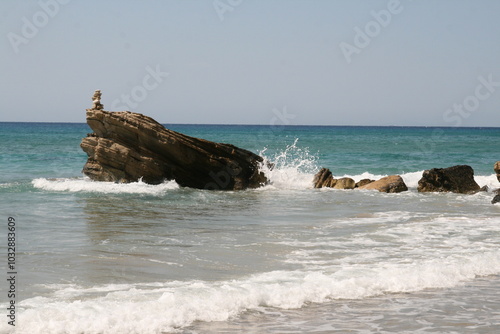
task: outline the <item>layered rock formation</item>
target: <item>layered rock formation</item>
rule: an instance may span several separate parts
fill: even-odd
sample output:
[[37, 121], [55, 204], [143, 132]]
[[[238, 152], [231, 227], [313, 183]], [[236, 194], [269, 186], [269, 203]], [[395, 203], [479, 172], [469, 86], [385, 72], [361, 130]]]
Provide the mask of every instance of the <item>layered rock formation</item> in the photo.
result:
[[422, 177], [418, 183], [418, 192], [448, 192], [461, 193], [465, 194], [478, 192], [480, 190], [480, 186], [474, 181], [474, 171], [470, 166], [464, 165], [460, 165], [447, 168], [435, 168], [424, 171]]
[[110, 112], [100, 109], [100, 94], [96, 94], [93, 98], [95, 109], [87, 109], [87, 122], [94, 132], [82, 140], [81, 147], [89, 156], [82, 172], [94, 181], [133, 182], [141, 179], [146, 183], [157, 184], [167, 180], [174, 180], [181, 186], [202, 189], [236, 190], [260, 187], [268, 182], [264, 174], [258, 170], [263, 158], [251, 152], [229, 144], [222, 144], [192, 137], [167, 129], [150, 117], [128, 111], [118, 112]]
[[330, 170], [326, 168], [322, 168], [314, 177], [313, 182], [313, 187], [316, 188], [330, 187], [334, 187], [337, 181], [338, 180], [334, 179]]
[[358, 188], [361, 190], [377, 190], [381, 192], [390, 193], [397, 193], [409, 190], [408, 189], [403, 179], [398, 175], [392, 175], [380, 179], [376, 181], [363, 185]]

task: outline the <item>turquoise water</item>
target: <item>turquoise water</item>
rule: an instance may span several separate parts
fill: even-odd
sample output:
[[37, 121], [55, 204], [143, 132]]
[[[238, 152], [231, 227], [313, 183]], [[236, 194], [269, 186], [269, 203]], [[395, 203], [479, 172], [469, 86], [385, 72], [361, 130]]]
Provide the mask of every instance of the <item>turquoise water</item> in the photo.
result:
[[[142, 183], [122, 184], [92, 182], [80, 174], [87, 157], [78, 144], [90, 129], [84, 124], [0, 123], [0, 205], [5, 223], [10, 215], [17, 223], [17, 333], [300, 333], [371, 332], [402, 333], [419, 332], [490, 333], [500, 331], [500, 249], [500, 205], [491, 205], [492, 192], [469, 195], [447, 194], [420, 194], [415, 190], [423, 169], [464, 164], [473, 166], [478, 184], [500, 188], [492, 169], [498, 157], [499, 128], [326, 127], [302, 126], [275, 127], [242, 125], [166, 125], [172, 130], [215, 141], [233, 144], [260, 154], [276, 163], [277, 169], [266, 172], [272, 183], [265, 188], [238, 192], [219, 192], [180, 188], [173, 181], [154, 186]], [[329, 167], [336, 177], [374, 178], [401, 173], [410, 191], [394, 195], [355, 190], [311, 189], [312, 175], [322, 167]], [[3, 312], [0, 333], [14, 333]], [[5, 310], [9, 302], [5, 292], [1, 292], [0, 308]], [[1, 243], [2, 253], [7, 254], [6, 243]], [[6, 274], [6, 259], [0, 265]]]

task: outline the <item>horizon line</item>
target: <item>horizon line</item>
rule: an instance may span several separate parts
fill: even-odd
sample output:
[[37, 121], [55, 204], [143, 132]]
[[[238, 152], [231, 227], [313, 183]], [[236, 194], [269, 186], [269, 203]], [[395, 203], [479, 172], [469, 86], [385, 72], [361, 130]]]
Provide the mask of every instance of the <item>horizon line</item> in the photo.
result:
[[[219, 126], [257, 126], [280, 127], [365, 127], [398, 128], [489, 128], [493, 129], [500, 128], [500, 126], [450, 126], [426, 125], [335, 125], [313, 124], [287, 124], [275, 125], [251, 123], [173, 123], [157, 122], [163, 125], [196, 125]], [[39, 124], [87, 124], [86, 122], [56, 121], [58, 122], [50, 121], [0, 121], [0, 124], [13, 123], [24, 124], [28, 123]]]

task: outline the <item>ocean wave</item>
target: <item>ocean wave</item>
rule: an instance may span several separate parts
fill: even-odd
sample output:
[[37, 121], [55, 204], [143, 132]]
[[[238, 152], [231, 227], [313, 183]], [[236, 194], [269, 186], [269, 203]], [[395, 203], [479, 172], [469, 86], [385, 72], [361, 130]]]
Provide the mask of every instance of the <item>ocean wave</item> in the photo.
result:
[[170, 190], [179, 188], [178, 184], [174, 181], [170, 181], [157, 185], [151, 185], [140, 181], [126, 184], [122, 183], [104, 182], [93, 181], [85, 177], [83, 178], [68, 178], [56, 179], [40, 178], [32, 180], [32, 184], [35, 188], [48, 191], [71, 192], [106, 193], [104, 194], [134, 194], [161, 195]]
[[[266, 149], [258, 153], [265, 158], [265, 162], [272, 162], [275, 167], [271, 169], [265, 164], [260, 168], [268, 178], [271, 183], [265, 188], [270, 189], [303, 189], [312, 188], [314, 176], [320, 169], [318, 162], [318, 157], [311, 153], [308, 148], [301, 148], [298, 144], [298, 139], [295, 139], [294, 143], [286, 147], [285, 149], [270, 156], [267, 156]], [[333, 169], [333, 177], [337, 179], [345, 177], [351, 178], [357, 182], [363, 179], [367, 179], [378, 180], [390, 174], [375, 174], [369, 171], [366, 171], [360, 174], [352, 174], [336, 175]], [[408, 188], [415, 189], [418, 187], [418, 182], [422, 177], [424, 170], [419, 170], [400, 174]], [[495, 189], [500, 187], [495, 173], [490, 175], [476, 175], [475, 180], [481, 186], [488, 186], [489, 189]]]
[[[385, 263], [370, 265], [344, 266], [332, 273], [317, 271], [275, 271], [253, 275], [245, 279], [216, 282], [199, 281], [109, 285], [86, 288], [73, 285], [57, 285], [53, 293], [19, 302], [19, 316], [22, 321], [18, 324], [16, 333], [158, 333], [174, 331], [190, 325], [196, 321], [225, 321], [246, 311], [264, 308], [292, 309], [299, 308], [308, 303], [322, 303], [338, 299], [362, 299], [390, 293], [409, 293], [431, 288], [446, 288], [453, 287], [479, 276], [495, 275], [500, 273], [500, 250], [467, 256], [462, 255], [403, 264]], [[0, 325], [2, 332], [8, 331], [5, 322]]]

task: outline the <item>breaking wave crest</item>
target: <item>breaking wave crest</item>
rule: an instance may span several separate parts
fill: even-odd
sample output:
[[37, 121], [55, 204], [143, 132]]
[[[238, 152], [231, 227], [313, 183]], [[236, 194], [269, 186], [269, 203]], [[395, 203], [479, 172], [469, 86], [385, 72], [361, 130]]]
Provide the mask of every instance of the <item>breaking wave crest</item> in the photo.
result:
[[[43, 297], [36, 297], [19, 302], [21, 320], [16, 333], [81, 333], [84, 327], [86, 333], [157, 333], [170, 332], [190, 325], [196, 321], [225, 321], [248, 310], [257, 310], [268, 307], [283, 309], [299, 308], [310, 302], [319, 303], [337, 299], [360, 299], [391, 293], [403, 293], [419, 291], [430, 288], [443, 288], [452, 287], [479, 276], [499, 274], [500, 270], [500, 251], [466, 256], [451, 256], [447, 258], [423, 261], [410, 264], [382, 263], [376, 266], [343, 267], [332, 273], [309, 271], [275, 271], [259, 274], [243, 279], [217, 282], [197, 281], [136, 284], [113, 284], [88, 288], [72, 285], [62, 285], [46, 286], [54, 291]], [[0, 329], [6, 330], [3, 322]]]
[[157, 185], [151, 185], [140, 181], [126, 184], [122, 183], [106, 182], [101, 182], [93, 181], [86, 177], [81, 178], [70, 178], [54, 179], [40, 178], [32, 180], [32, 184], [35, 188], [48, 191], [75, 192], [103, 193], [108, 194], [138, 194], [163, 195], [166, 191], [179, 188], [178, 184], [174, 181], [170, 181]]

